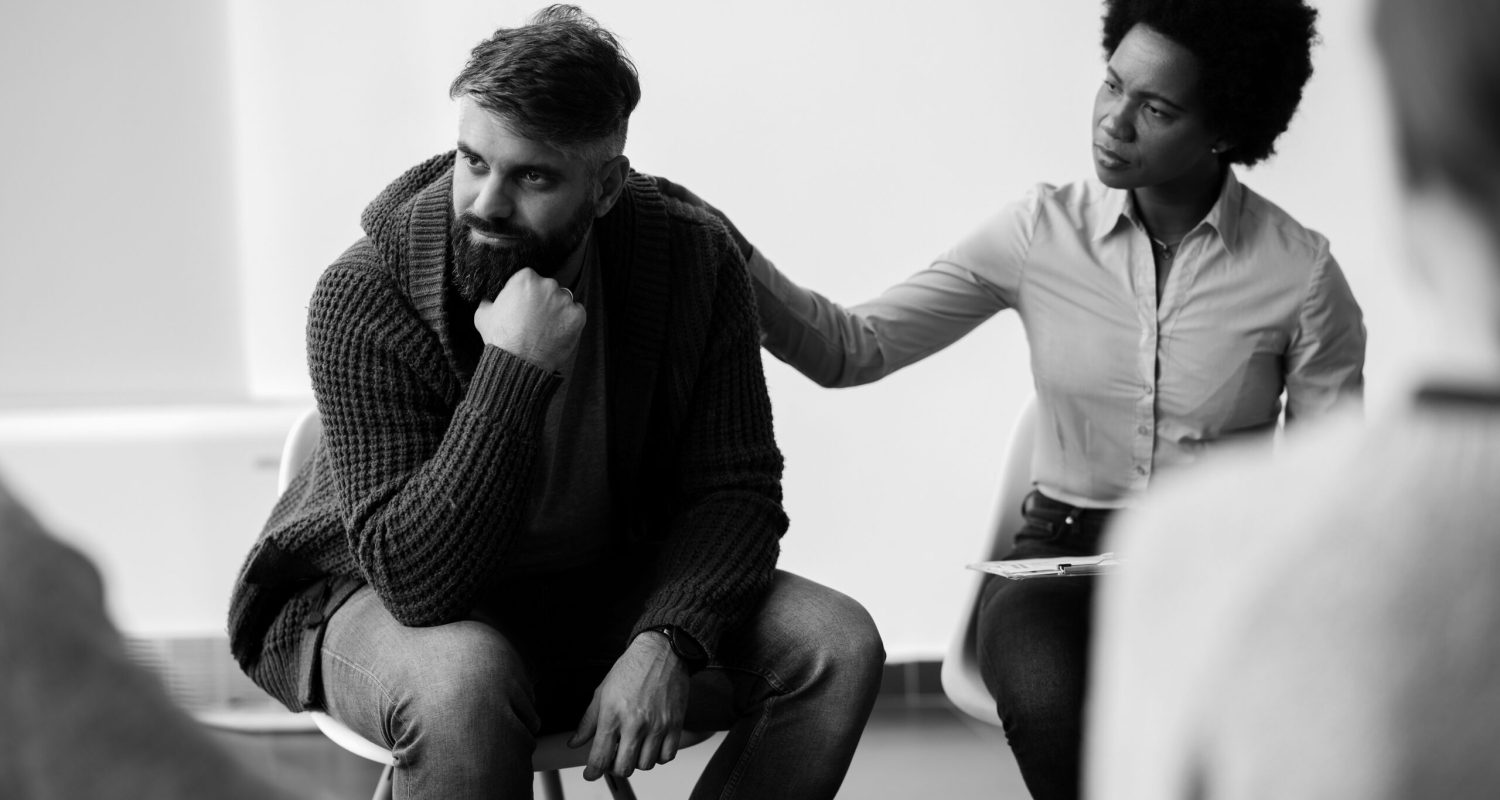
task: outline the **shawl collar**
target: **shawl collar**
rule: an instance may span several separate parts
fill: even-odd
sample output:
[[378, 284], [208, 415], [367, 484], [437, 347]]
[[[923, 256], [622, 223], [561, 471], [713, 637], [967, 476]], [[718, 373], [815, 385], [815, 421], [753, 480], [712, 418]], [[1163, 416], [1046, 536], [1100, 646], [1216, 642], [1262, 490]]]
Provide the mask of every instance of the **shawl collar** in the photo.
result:
[[650, 177], [632, 172], [616, 205], [595, 226], [609, 318], [608, 373], [611, 474], [628, 485], [616, 487], [619, 500], [629, 505], [638, 494], [634, 485], [655, 470], [642, 469], [657, 377], [667, 334], [673, 271], [687, 266], [672, 263], [666, 202]]

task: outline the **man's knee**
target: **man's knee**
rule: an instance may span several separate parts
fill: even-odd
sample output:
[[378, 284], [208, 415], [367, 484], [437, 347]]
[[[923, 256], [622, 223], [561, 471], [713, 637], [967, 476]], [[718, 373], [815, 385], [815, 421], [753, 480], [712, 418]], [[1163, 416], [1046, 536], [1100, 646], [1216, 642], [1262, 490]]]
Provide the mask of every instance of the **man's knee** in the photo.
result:
[[827, 623], [827, 635], [824, 641], [825, 654], [835, 662], [846, 665], [846, 670], [855, 670], [878, 681], [886, 656], [881, 635], [872, 617], [862, 604], [845, 595], [838, 593], [840, 600], [837, 611]]
[[869, 684], [877, 688], [885, 657], [883, 642], [874, 620], [863, 606], [852, 598], [838, 591], [791, 575], [782, 574], [786, 580], [795, 584], [784, 598], [796, 609], [783, 619], [790, 632], [799, 640], [804, 657], [811, 660], [817, 673], [831, 673], [839, 675], [840, 679]]
[[411, 687], [406, 691], [405, 714], [428, 730], [434, 725], [470, 732], [489, 730], [505, 737], [533, 737], [540, 725], [534, 706], [531, 682], [520, 654], [501, 635], [482, 623], [466, 621], [450, 624], [439, 645], [433, 648], [410, 679]]

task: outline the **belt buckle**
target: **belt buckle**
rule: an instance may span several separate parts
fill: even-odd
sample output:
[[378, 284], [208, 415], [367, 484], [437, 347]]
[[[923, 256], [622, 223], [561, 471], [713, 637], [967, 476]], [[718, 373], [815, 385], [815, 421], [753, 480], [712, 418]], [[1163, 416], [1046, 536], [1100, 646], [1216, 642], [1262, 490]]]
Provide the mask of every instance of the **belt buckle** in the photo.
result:
[[1081, 525], [1081, 512], [1076, 508], [1071, 508], [1066, 514], [1060, 522], [1056, 524], [1056, 529], [1058, 533], [1077, 533]]

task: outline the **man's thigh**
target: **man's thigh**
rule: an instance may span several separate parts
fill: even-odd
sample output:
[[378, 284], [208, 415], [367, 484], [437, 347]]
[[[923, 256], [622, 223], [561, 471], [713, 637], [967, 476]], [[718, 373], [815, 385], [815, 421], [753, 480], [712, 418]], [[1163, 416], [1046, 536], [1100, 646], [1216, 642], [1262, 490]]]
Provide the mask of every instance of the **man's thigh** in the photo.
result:
[[369, 586], [359, 589], [328, 621], [321, 652], [319, 677], [323, 701], [328, 713], [372, 741], [395, 747], [393, 739], [414, 723], [437, 722], [449, 717], [452, 709], [499, 701], [514, 709], [524, 727], [537, 731], [533, 689], [524, 658], [510, 640], [493, 626], [471, 619], [431, 627], [408, 627], [395, 620]]

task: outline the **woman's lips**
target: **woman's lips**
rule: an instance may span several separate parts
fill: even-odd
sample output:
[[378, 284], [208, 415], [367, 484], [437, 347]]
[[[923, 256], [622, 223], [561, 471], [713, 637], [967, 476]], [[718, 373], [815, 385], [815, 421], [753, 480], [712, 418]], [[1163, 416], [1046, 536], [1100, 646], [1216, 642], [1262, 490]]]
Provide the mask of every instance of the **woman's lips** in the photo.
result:
[[1096, 162], [1102, 167], [1107, 169], [1116, 170], [1123, 168], [1129, 164], [1128, 161], [1113, 151], [1099, 144], [1095, 144], [1094, 148], [1096, 155]]

